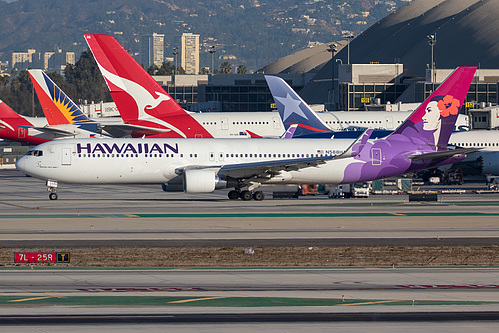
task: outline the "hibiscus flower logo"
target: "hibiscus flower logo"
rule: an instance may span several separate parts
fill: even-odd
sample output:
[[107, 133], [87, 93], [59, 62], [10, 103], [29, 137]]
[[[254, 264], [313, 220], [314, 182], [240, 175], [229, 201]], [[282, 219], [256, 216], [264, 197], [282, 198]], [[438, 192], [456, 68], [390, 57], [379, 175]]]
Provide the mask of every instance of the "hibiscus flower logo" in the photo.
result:
[[439, 101], [437, 105], [440, 111], [441, 116], [443, 117], [447, 117], [451, 115], [457, 115], [459, 112], [460, 102], [458, 99], [454, 99], [454, 97], [450, 95], [446, 95], [443, 99]]

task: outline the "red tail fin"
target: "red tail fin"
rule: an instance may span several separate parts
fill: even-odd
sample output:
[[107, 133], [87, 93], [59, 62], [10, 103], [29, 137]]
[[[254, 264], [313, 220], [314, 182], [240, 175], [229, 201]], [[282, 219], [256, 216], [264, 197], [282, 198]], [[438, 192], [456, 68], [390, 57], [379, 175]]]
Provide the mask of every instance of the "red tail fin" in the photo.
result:
[[200, 124], [187, 114], [142, 67], [111, 35], [90, 34], [85, 36], [87, 42], [104, 77], [123, 120], [128, 123], [148, 121], [154, 123], [153, 127], [172, 129], [166, 136], [195, 137], [213, 137]]

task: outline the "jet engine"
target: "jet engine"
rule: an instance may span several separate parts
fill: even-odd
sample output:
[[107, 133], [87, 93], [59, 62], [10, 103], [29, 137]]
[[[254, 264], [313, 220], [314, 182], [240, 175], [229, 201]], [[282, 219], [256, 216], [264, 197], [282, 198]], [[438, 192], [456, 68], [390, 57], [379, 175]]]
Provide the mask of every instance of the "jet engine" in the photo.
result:
[[482, 174], [487, 174], [498, 175], [499, 173], [499, 152], [479, 152], [480, 156], [479, 159], [481, 159], [482, 165]]
[[210, 170], [203, 170], [194, 169], [190, 170], [185, 170], [183, 174], [183, 178], [184, 190], [187, 193], [207, 193], [212, 192], [217, 189], [227, 188], [227, 181], [223, 180], [218, 177], [214, 171]]

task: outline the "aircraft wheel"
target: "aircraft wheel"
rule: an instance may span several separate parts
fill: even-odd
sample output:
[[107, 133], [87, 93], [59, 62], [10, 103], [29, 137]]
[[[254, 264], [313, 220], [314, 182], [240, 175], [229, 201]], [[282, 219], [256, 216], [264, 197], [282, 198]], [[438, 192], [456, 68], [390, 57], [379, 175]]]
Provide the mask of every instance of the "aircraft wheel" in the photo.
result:
[[49, 199], [52, 200], [57, 200], [58, 198], [58, 197], [57, 193], [50, 193], [49, 195]]
[[263, 192], [262, 191], [258, 191], [253, 194], [253, 196], [254, 200], [259, 201], [260, 201], [264, 200], [264, 196], [265, 197]]
[[240, 192], [240, 198], [244, 201], [248, 201], [252, 199], [252, 193], [249, 191], [245, 191], [247, 190]]
[[228, 194], [228, 198], [231, 200], [237, 200], [239, 198], [240, 194], [239, 192], [235, 190], [230, 190]]

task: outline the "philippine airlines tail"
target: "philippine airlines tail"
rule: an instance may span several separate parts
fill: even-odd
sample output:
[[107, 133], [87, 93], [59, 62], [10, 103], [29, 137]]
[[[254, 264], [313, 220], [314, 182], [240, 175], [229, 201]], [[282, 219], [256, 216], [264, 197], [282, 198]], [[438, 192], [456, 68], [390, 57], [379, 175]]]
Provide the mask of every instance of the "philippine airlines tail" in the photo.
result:
[[277, 108], [286, 130], [293, 124], [298, 125], [292, 137], [302, 137], [319, 133], [330, 133], [332, 137], [334, 133], [316, 114], [308, 105], [282, 78], [273, 76], [267, 76], [266, 74], [265, 78], [276, 103]]
[[85, 38], [91, 50], [124, 122], [141, 125], [148, 125], [155, 128], [167, 128], [171, 130], [163, 137], [171, 137], [175, 135], [179, 137], [213, 137], [206, 130], [181, 107], [171, 97], [117, 41], [113, 36], [97, 34], [86, 34]]
[[49, 125], [73, 124], [91, 121], [70, 98], [41, 70], [37, 69], [32, 69], [28, 70], [41, 105]]

